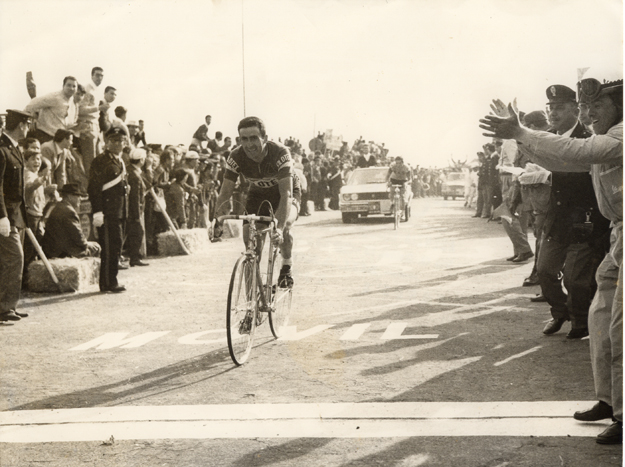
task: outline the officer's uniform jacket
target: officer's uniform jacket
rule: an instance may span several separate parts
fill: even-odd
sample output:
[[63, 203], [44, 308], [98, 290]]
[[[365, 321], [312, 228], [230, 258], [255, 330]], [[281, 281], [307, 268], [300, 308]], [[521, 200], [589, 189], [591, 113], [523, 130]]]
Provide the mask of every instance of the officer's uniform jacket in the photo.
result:
[[15, 146], [7, 136], [3, 134], [0, 138], [0, 218], [8, 217], [11, 226], [16, 226], [21, 228], [25, 227], [26, 212], [25, 205], [24, 160], [19, 148]]
[[[545, 235], [565, 244], [574, 243], [592, 242], [606, 237], [609, 227], [609, 221], [602, 216], [599, 209], [590, 173], [584, 172], [566, 172], [554, 171], [552, 175], [552, 183], [550, 204], [545, 223]], [[572, 138], [589, 138], [592, 134], [586, 130], [582, 124], [578, 122], [570, 136]], [[588, 220], [593, 224], [592, 231], [578, 228]]]
[[128, 193], [127, 173], [122, 159], [115, 156], [107, 149], [99, 156], [93, 160], [90, 170], [88, 193], [93, 213], [102, 212], [105, 217], [120, 219], [124, 219], [127, 217]]

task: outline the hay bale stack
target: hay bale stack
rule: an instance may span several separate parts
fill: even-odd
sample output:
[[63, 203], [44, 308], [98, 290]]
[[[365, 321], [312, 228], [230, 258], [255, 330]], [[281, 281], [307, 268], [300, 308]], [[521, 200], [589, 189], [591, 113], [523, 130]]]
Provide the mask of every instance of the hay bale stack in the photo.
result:
[[[99, 280], [100, 259], [88, 257], [86, 258], [55, 258], [49, 260], [53, 270], [59, 282], [60, 286], [62, 292], [70, 292], [81, 291], [90, 285], [97, 284]], [[42, 292], [57, 293], [59, 289], [53, 281], [42, 260], [38, 260], [33, 262], [29, 265], [27, 285], [29, 290], [35, 292]]]
[[[178, 233], [186, 247], [191, 253], [209, 242], [208, 231], [204, 228], [195, 228], [193, 229], [184, 229], [178, 230]], [[168, 231], [157, 235], [157, 240], [158, 254], [161, 256], [168, 256], [181, 255], [185, 254], [180, 245], [173, 231]]]

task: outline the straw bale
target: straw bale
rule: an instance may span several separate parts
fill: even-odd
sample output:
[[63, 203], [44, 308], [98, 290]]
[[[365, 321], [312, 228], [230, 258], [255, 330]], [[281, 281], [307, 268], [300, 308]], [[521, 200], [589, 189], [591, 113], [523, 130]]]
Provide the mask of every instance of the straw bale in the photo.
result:
[[[191, 253], [201, 247], [208, 243], [208, 231], [204, 228], [196, 228], [192, 229], [184, 229], [178, 230], [178, 233], [186, 247]], [[168, 231], [157, 235], [157, 240], [158, 252], [160, 256], [166, 256], [183, 255], [184, 253], [173, 231]]]
[[[81, 291], [93, 284], [97, 284], [99, 280], [100, 258], [85, 257], [87, 258], [54, 258], [49, 260], [53, 270], [59, 282], [60, 286], [62, 292], [70, 292]], [[33, 262], [29, 265], [28, 272], [28, 290], [35, 292], [47, 292], [54, 293], [59, 292], [59, 289], [53, 281], [43, 261], [38, 260]]]

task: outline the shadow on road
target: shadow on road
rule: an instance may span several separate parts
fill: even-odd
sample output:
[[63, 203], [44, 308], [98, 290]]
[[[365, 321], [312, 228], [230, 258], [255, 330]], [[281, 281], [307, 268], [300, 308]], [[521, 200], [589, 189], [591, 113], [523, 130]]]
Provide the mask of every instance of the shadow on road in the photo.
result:
[[176, 390], [176, 391], [197, 384], [228, 372], [236, 368], [234, 364], [221, 371], [213, 371], [219, 366], [231, 360], [227, 349], [221, 349], [212, 352], [170, 365], [117, 382], [74, 392], [57, 395], [11, 408], [10, 410], [32, 410], [74, 408], [85, 408], [106, 405], [126, 404], [130, 402]]
[[332, 438], [305, 438], [301, 439], [294, 439], [276, 446], [265, 447], [245, 455], [236, 461], [233, 465], [242, 466], [262, 466], [285, 463], [285, 465], [290, 465], [289, 462], [308, 455], [315, 450], [324, 447], [332, 441]]

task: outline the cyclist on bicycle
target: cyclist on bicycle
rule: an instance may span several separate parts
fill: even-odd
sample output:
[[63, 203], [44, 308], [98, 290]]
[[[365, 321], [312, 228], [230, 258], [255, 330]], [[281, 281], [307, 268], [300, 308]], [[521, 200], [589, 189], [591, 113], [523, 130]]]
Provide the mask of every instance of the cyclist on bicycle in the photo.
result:
[[392, 187], [394, 185], [401, 185], [400, 191], [402, 203], [405, 195], [405, 184], [411, 180], [412, 172], [409, 166], [405, 164], [402, 157], [397, 156], [394, 163], [390, 164], [390, 169], [388, 175], [388, 185], [390, 189], [390, 193], [389, 197], [392, 206], [394, 203], [394, 191]]
[[[229, 200], [233, 193], [237, 179], [242, 175], [246, 178], [250, 185], [245, 208], [247, 213], [270, 217], [275, 212], [277, 228], [273, 241], [280, 243], [280, 251], [283, 259], [278, 281], [279, 286], [293, 287], [293, 279], [291, 274], [293, 237], [291, 233], [291, 227], [298, 217], [301, 192], [299, 181], [293, 170], [293, 162], [288, 148], [278, 143], [268, 141], [263, 121], [256, 117], [245, 117], [238, 125], [240, 145], [232, 150], [227, 160], [223, 183], [216, 204], [216, 217], [228, 214]], [[224, 229], [217, 221], [213, 230], [213, 236], [219, 239]], [[249, 233], [248, 223], [244, 221], [243, 240], [247, 244]]]

